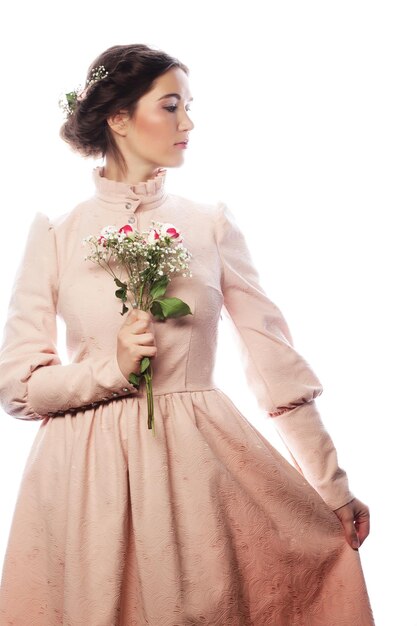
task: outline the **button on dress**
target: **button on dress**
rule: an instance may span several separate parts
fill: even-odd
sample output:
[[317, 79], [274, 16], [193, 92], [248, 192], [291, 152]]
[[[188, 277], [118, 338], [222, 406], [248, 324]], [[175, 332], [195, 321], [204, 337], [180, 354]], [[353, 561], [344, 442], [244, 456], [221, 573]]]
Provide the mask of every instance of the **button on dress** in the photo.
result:
[[[285, 318], [263, 289], [235, 213], [224, 203], [206, 204], [166, 192], [164, 168], [137, 186], [105, 179], [101, 166], [93, 169], [94, 193], [67, 213], [53, 219], [38, 211], [33, 220], [13, 286], [0, 352], [0, 403], [5, 413], [20, 420], [39, 420], [40, 424], [25, 465], [9, 535], [0, 588], [0, 624], [20, 626], [324, 626], [372, 626], [374, 622], [359, 555], [347, 542], [335, 510], [353, 499], [345, 471], [338, 466], [337, 453], [316, 409], [315, 400], [322, 391], [321, 383], [302, 356], [295, 351]], [[152, 358], [155, 424], [155, 438], [147, 425], [147, 402], [144, 384], [138, 391], [121, 373], [116, 356], [118, 331], [124, 320], [111, 276], [85, 257], [87, 250], [81, 240], [111, 224], [119, 228], [129, 222], [142, 231], [151, 226], [151, 220], [173, 223], [182, 234], [184, 245], [191, 251], [191, 277], [175, 274], [165, 293], [185, 300], [194, 315], [153, 323], [158, 354]], [[290, 453], [293, 465], [249, 422], [213, 378], [220, 314], [231, 322], [247, 380], [266, 418], [272, 420]], [[57, 315], [65, 322], [69, 364], [63, 364], [57, 352]]]

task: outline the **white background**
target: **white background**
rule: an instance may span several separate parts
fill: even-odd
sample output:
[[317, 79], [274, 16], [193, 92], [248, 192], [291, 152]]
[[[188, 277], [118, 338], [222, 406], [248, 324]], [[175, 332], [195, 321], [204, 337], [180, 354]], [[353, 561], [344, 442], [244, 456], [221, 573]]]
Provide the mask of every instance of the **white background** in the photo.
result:
[[[371, 508], [371, 534], [359, 549], [377, 626], [416, 626], [417, 617], [414, 605], [416, 548], [415, 421], [417, 310], [415, 294], [416, 126], [416, 21], [413, 2], [358, 1], [218, 2], [89, 2], [79, 8], [72, 3], [21, 3], [3, 13], [1, 40], [2, 77], [1, 118], [1, 262], [0, 323], [4, 324], [13, 278], [33, 216], [38, 209], [53, 218], [69, 210], [92, 192], [91, 169], [98, 163], [75, 156], [57, 136], [62, 114], [57, 105], [58, 96], [84, 82], [87, 66], [104, 49], [114, 44], [143, 43], [163, 49], [189, 66], [194, 128], [182, 168], [167, 170], [167, 190], [206, 202], [226, 201], [239, 220], [266, 290], [287, 317], [297, 350], [310, 362], [325, 387], [317, 406], [338, 450], [340, 464], [347, 470], [352, 491]], [[17, 420], [0, 412], [0, 558], [2, 562], [22, 471], [32, 442], [40, 423]], [[279, 448], [280, 440], [248, 391], [235, 344], [231, 344], [230, 329], [221, 322], [216, 379], [240, 409]]]

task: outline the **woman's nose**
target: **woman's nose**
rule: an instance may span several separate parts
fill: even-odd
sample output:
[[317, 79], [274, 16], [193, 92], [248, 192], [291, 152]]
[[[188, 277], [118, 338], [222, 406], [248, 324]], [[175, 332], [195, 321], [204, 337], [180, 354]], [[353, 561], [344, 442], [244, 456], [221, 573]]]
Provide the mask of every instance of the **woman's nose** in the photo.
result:
[[191, 130], [194, 128], [194, 124], [190, 117], [187, 115], [185, 115], [182, 119], [182, 120], [180, 124], [180, 128]]

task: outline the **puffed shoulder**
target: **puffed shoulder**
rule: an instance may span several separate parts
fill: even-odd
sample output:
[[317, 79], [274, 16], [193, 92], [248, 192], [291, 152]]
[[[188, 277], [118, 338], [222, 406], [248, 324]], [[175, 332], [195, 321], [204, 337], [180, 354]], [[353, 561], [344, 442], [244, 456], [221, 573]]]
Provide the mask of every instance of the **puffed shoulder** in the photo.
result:
[[222, 201], [218, 201], [214, 208], [214, 223], [216, 239], [219, 251], [221, 255], [224, 250], [233, 253], [233, 256], [239, 257], [243, 253], [248, 262], [252, 265], [251, 270], [256, 276], [256, 280], [260, 280], [258, 271], [253, 265], [253, 257], [246, 238], [236, 213], [230, 208], [228, 204]]
[[229, 234], [236, 234], [240, 229], [235, 215], [228, 205], [222, 201], [218, 201], [214, 207], [214, 219], [215, 223], [216, 235], [220, 237], [226, 236]]
[[37, 248], [39, 251], [44, 250], [44, 246], [49, 251], [53, 251], [56, 257], [56, 237], [54, 223], [46, 214], [38, 211], [33, 218], [29, 228], [26, 245], [26, 248]]
[[53, 236], [54, 227], [53, 223], [47, 215], [39, 211], [38, 211], [32, 220], [29, 230], [30, 233], [35, 232], [42, 233], [46, 233], [51, 231]]
[[17, 281], [24, 272], [27, 285], [28, 273], [32, 275], [33, 279], [47, 281], [49, 287], [52, 291], [55, 301], [58, 287], [58, 262], [57, 247], [55, 226], [53, 222], [46, 214], [38, 211], [35, 215], [30, 225], [27, 237], [25, 249], [18, 270]]

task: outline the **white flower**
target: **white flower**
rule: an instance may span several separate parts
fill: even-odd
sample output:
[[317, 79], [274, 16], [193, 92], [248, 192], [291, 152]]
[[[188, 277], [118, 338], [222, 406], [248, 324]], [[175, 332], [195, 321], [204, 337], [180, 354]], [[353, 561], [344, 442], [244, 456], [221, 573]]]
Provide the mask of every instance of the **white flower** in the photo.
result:
[[152, 228], [151, 228], [148, 235], [146, 239], [148, 244], [153, 244], [160, 239], [160, 236], [156, 229]]
[[118, 232], [118, 230], [115, 226], [111, 225], [109, 225], [104, 227], [103, 227], [100, 232], [101, 235], [105, 237], [109, 235], [114, 234]]

